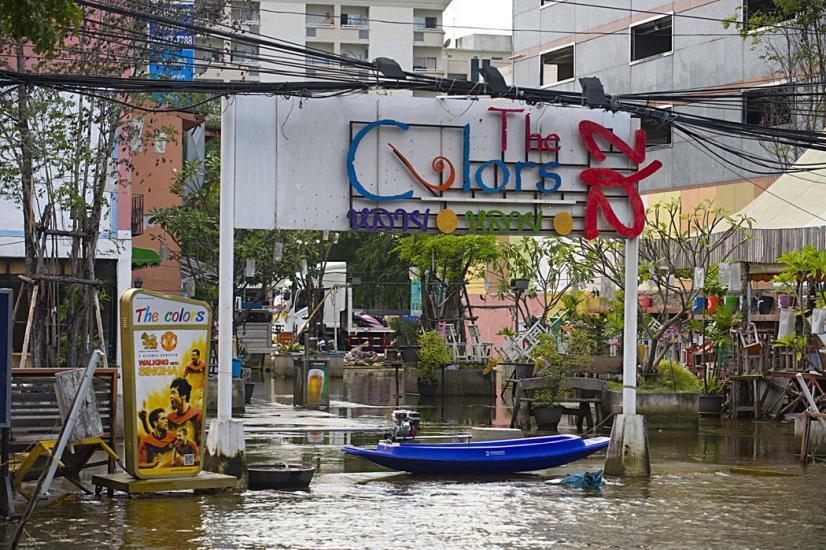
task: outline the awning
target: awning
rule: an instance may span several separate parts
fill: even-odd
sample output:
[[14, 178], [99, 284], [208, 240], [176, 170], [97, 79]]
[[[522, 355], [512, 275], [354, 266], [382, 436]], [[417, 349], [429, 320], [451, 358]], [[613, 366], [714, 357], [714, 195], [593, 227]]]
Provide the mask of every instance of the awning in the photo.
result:
[[[803, 172], [787, 172], [782, 175], [770, 186], [768, 191], [761, 194], [739, 212], [753, 219], [753, 229], [800, 228], [826, 226], [826, 169], [820, 168]], [[794, 168], [803, 169], [813, 166], [826, 164], [826, 152], [808, 148], [795, 163]]]
[[160, 265], [160, 257], [158, 252], [152, 249], [137, 247], [132, 247], [132, 267], [138, 267], [155, 266]]

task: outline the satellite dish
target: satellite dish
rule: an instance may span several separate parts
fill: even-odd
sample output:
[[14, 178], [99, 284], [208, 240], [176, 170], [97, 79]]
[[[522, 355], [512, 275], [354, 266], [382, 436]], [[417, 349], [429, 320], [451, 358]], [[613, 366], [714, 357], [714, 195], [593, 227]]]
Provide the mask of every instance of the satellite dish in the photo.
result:
[[444, 42], [443, 44], [443, 48], [447, 48], [450, 46], [451, 42], [451, 38], [447, 38]]

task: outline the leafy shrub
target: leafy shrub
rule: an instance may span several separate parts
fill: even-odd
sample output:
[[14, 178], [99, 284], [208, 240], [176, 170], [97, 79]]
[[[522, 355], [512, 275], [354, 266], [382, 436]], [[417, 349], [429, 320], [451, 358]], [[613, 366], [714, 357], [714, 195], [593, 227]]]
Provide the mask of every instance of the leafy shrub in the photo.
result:
[[673, 360], [663, 360], [657, 365], [658, 377], [658, 384], [671, 390], [677, 392], [699, 392], [702, 388], [701, 380], [689, 371], [685, 366], [678, 362]]
[[418, 357], [417, 368], [417, 379], [424, 381], [430, 381], [434, 380], [433, 371], [450, 363], [452, 358], [448, 344], [436, 331], [427, 331], [420, 336], [418, 341], [420, 348], [417, 353]]

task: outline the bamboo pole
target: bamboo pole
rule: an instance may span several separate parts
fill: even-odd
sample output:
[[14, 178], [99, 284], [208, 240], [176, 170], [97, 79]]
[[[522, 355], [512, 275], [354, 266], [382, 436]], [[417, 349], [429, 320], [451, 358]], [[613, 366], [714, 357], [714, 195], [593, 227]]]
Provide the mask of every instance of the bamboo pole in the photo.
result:
[[23, 369], [26, 365], [26, 361], [28, 352], [29, 341], [33, 319], [35, 305], [38, 297], [39, 285], [35, 285], [32, 294], [32, 299], [29, 308], [28, 317], [25, 329], [23, 345], [22, 346], [20, 362], [18, 366]]

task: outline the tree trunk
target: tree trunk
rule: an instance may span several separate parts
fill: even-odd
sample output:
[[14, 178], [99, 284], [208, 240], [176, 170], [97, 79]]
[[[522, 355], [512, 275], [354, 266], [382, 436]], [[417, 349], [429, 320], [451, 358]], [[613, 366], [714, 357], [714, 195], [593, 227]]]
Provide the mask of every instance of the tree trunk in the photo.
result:
[[[18, 88], [18, 116], [17, 125], [20, 136], [20, 166], [24, 237], [26, 275], [32, 279], [37, 275], [38, 263], [38, 256], [34, 230], [34, 206], [33, 141], [29, 126], [29, 91], [28, 86], [21, 84]], [[30, 329], [29, 352], [32, 359], [32, 365], [37, 368], [46, 366], [43, 361], [45, 348], [43, 338], [44, 333], [42, 309], [43, 298], [35, 307]], [[17, 68], [20, 72], [25, 72], [25, 58], [22, 42], [18, 42], [16, 50]], [[41, 283], [35, 279], [35, 283], [27, 285], [27, 296], [30, 302], [33, 297], [34, 286]]]

